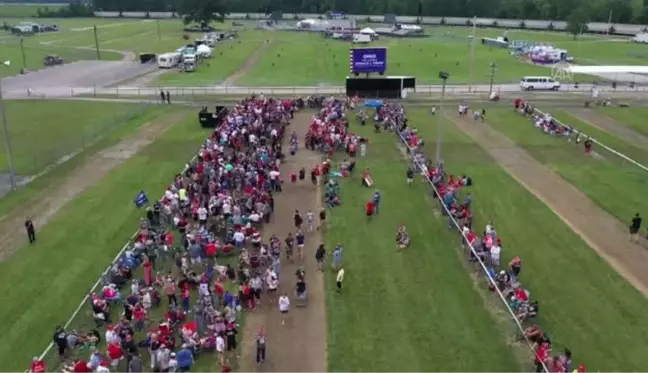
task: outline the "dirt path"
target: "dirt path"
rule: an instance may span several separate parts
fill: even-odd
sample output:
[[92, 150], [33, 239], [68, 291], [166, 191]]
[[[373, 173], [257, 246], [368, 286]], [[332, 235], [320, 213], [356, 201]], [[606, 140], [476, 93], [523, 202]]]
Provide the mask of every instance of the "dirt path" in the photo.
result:
[[570, 109], [569, 112], [579, 119], [584, 121], [625, 141], [640, 148], [648, 150], [648, 137], [637, 132], [625, 126], [618, 124], [614, 120], [591, 109]]
[[19, 208], [0, 218], [0, 260], [4, 260], [25, 244], [27, 240], [23, 225], [26, 218], [31, 217], [38, 233], [65, 205], [104, 177], [111, 171], [151, 143], [172, 125], [183, 117], [185, 113], [175, 113], [144, 124], [133, 134], [112, 147], [104, 150], [89, 159], [57, 184], [43, 190]]
[[[306, 247], [303, 261], [296, 259], [294, 264], [290, 264], [282, 257], [280, 276], [280, 292], [286, 291], [291, 300], [291, 311], [285, 326], [282, 325], [275, 297], [273, 305], [267, 304], [268, 298], [265, 294], [261, 297], [264, 303], [261, 309], [246, 315], [239, 371], [248, 372], [327, 372], [325, 304], [324, 295], [324, 274], [317, 272], [314, 256], [315, 250], [322, 241], [321, 233], [317, 232], [310, 233], [304, 232], [306, 236]], [[282, 239], [290, 232], [295, 233], [292, 217], [296, 209], [305, 214], [310, 208], [317, 219], [320, 197], [319, 192], [309, 181], [303, 185], [293, 185], [288, 182], [284, 183], [284, 191], [276, 197], [276, 210], [272, 221], [264, 230], [265, 237], [275, 234]], [[319, 154], [303, 149], [294, 156], [288, 156], [285, 164], [281, 166], [282, 176], [285, 180], [291, 171], [304, 167], [308, 170], [322, 158]], [[308, 292], [308, 304], [301, 308], [295, 307], [295, 273], [300, 265], [305, 269]], [[256, 350], [256, 333], [260, 326], [265, 327], [267, 338], [267, 361], [258, 367], [255, 362]], [[297, 113], [289, 131], [296, 131], [302, 139], [307, 130], [310, 122], [310, 112]]]
[[245, 62], [238, 70], [223, 81], [222, 85], [225, 86], [231, 85], [235, 85], [239, 79], [246, 75], [256, 64], [263, 55], [269, 46], [272, 42], [272, 40], [268, 40], [260, 46]]
[[467, 134], [486, 151], [516, 180], [550, 208], [578, 235], [628, 281], [648, 298], [648, 252], [641, 247], [629, 242], [628, 228], [616, 218], [603, 210], [595, 204], [585, 195], [554, 172], [539, 162], [509, 139], [486, 124], [477, 124], [470, 120], [448, 118]]

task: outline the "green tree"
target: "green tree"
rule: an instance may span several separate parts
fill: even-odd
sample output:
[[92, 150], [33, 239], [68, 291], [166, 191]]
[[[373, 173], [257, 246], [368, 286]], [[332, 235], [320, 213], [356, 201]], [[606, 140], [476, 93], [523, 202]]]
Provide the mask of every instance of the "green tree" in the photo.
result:
[[188, 24], [194, 22], [198, 23], [202, 26], [206, 26], [213, 21], [219, 22], [223, 22], [226, 15], [229, 13], [226, 0], [180, 0], [178, 3], [178, 12], [183, 15], [183, 23]]
[[572, 34], [575, 40], [578, 35], [586, 31], [587, 29], [588, 15], [581, 9], [574, 9], [569, 15], [566, 20], [567, 24], [567, 31]]

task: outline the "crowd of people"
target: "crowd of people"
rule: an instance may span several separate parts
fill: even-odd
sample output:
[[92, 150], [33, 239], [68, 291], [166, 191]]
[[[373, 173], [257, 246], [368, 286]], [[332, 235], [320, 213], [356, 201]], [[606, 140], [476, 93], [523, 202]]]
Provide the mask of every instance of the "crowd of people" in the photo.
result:
[[[300, 106], [289, 100], [276, 100], [261, 96], [246, 99], [231, 109], [200, 148], [196, 157], [173, 180], [161, 199], [146, 209], [146, 217], [141, 219], [134, 242], [110, 268], [89, 300], [95, 327], [87, 331], [67, 330], [57, 326], [53, 336], [53, 347], [57, 349], [63, 371], [69, 372], [152, 371], [169, 372], [190, 370], [198, 358], [218, 359], [222, 371], [231, 371], [230, 359], [237, 355], [240, 312], [257, 307], [266, 298], [284, 314], [290, 311], [290, 294], [279, 290], [280, 262], [282, 256], [293, 260], [293, 247], [297, 248], [297, 258], [302, 259], [306, 233], [325, 228], [326, 209], [319, 210], [319, 225], [315, 221], [314, 212], [294, 212], [295, 233], [283, 239], [273, 235], [265, 241], [261, 235], [262, 226], [273, 218], [276, 194], [282, 192], [283, 179], [279, 167], [286, 155], [281, 144], [291, 119]], [[323, 162], [314, 165], [311, 174], [313, 184], [336, 182], [328, 179], [330, 148], [342, 149], [355, 139], [348, 137], [343, 101], [321, 100], [323, 107], [314, 117], [308, 136], [304, 139], [306, 146], [323, 151]], [[306, 295], [305, 273], [301, 268], [296, 275], [295, 297], [304, 302]], [[257, 364], [265, 361], [266, 341], [264, 329], [259, 329], [257, 337]], [[332, 262], [338, 273], [339, 288], [344, 274], [341, 261], [342, 246], [338, 245], [332, 254]], [[34, 357], [31, 368], [33, 372], [47, 372], [46, 361]], [[319, 264], [325, 262], [326, 250], [322, 244], [315, 255]], [[297, 136], [293, 132], [290, 142], [291, 151], [296, 150]], [[292, 181], [304, 180], [306, 171], [302, 169]]]
[[[402, 106], [396, 103], [387, 103], [378, 109], [374, 118], [381, 126], [385, 123], [398, 134], [406, 144], [412, 158], [412, 165], [407, 171], [407, 179], [410, 184], [416, 171], [422, 174], [425, 180], [434, 186], [434, 197], [438, 199], [442, 214], [448, 217], [448, 229], [457, 231], [462, 235], [462, 246], [469, 249], [469, 261], [480, 263], [479, 268], [485, 268], [485, 277], [490, 290], [500, 292], [524, 329], [520, 336], [522, 340], [529, 339], [535, 352], [534, 363], [538, 372], [546, 370], [550, 372], [585, 372], [585, 365], [580, 365], [574, 369], [572, 361], [572, 353], [567, 347], [562, 351], [552, 351], [552, 342], [548, 333], [539, 326], [537, 319], [540, 308], [538, 300], [532, 300], [530, 291], [522, 285], [521, 279], [522, 259], [515, 255], [509, 263], [502, 262], [504, 244], [493, 223], [489, 222], [483, 230], [478, 230], [473, 226], [472, 197], [469, 191], [463, 191], [472, 185], [473, 181], [470, 176], [463, 175], [459, 177], [447, 173], [441, 160], [436, 164], [424, 153], [424, 142], [417, 130], [409, 125]], [[537, 115], [529, 104], [516, 101], [516, 109], [525, 115]], [[468, 106], [462, 106], [458, 112], [461, 117], [467, 116]], [[484, 113], [479, 113], [473, 119], [477, 120], [483, 117]], [[548, 124], [553, 121], [549, 117]]]
[[577, 134], [575, 141], [577, 145], [583, 143], [585, 153], [590, 154], [592, 150], [593, 142], [591, 138], [580, 132], [576, 131], [570, 126], [561, 124], [548, 113], [542, 113], [536, 110], [534, 106], [529, 102], [519, 99], [514, 100], [514, 110], [523, 116], [528, 117], [535, 128], [547, 135], [567, 138], [568, 142], [572, 142], [572, 138], [574, 134]]

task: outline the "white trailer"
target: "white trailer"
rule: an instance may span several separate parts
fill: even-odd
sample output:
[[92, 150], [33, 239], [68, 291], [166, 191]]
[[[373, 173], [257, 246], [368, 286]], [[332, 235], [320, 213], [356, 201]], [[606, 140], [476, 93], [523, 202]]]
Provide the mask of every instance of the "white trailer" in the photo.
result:
[[167, 53], [159, 55], [157, 58], [158, 67], [161, 68], [172, 68], [178, 65], [181, 61], [181, 54], [176, 52], [174, 53]]

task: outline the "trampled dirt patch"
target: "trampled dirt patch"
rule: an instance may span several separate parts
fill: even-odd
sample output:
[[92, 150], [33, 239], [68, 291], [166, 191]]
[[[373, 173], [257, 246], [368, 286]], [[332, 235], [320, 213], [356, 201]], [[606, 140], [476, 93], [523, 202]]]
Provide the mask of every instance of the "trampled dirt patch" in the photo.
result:
[[26, 218], [31, 218], [38, 232], [69, 202], [100, 180], [111, 171], [152, 142], [172, 125], [182, 118], [185, 114], [175, 113], [144, 124], [133, 134], [112, 147], [104, 150], [88, 160], [58, 184], [44, 190], [19, 208], [0, 218], [0, 260], [4, 260], [21, 247], [27, 243], [27, 239], [23, 224]]
[[[584, 121], [625, 141], [640, 148], [648, 149], [648, 137], [637, 132], [625, 126], [618, 124], [612, 119], [608, 117], [590, 109], [570, 109], [569, 112], [579, 119]], [[617, 149], [622, 152], [622, 149]]]
[[256, 64], [263, 55], [268, 48], [272, 41], [273, 40], [268, 40], [260, 46], [245, 62], [236, 72], [228, 77], [221, 85], [236, 85], [237, 81], [247, 74]]
[[550, 208], [578, 235], [628, 281], [646, 296], [648, 296], [648, 254], [642, 247], [629, 242], [628, 229], [616, 218], [599, 207], [580, 191], [535, 159], [505, 136], [485, 124], [476, 124], [470, 120], [463, 120], [448, 117], [452, 122], [481, 146], [516, 180]]
[[[269, 295], [262, 295], [262, 307], [246, 315], [240, 363], [240, 371], [247, 372], [322, 372], [327, 371], [325, 303], [324, 294], [324, 274], [317, 271], [314, 256], [315, 250], [322, 241], [321, 233], [317, 232], [306, 233], [306, 245], [303, 261], [295, 258], [295, 263], [288, 263], [283, 257], [281, 263], [279, 292], [286, 292], [291, 300], [291, 309], [286, 325], [282, 325], [282, 319], [276, 303], [277, 299], [273, 298], [273, 304], [268, 304]], [[276, 195], [275, 214], [271, 223], [264, 227], [264, 235], [267, 240], [273, 233], [282, 239], [290, 232], [295, 233], [292, 217], [296, 209], [305, 215], [308, 210], [312, 210], [316, 218], [320, 203], [319, 189], [308, 181], [302, 185], [293, 185], [286, 181], [283, 187], [283, 192]], [[288, 156], [285, 163], [281, 166], [282, 177], [286, 180], [291, 171], [304, 167], [308, 170], [321, 159], [320, 154], [302, 148], [295, 156]], [[294, 300], [296, 279], [295, 274], [300, 265], [305, 269], [309, 300], [306, 306], [297, 308]], [[265, 327], [267, 342], [267, 352], [266, 361], [260, 365], [256, 365], [256, 334], [260, 326]], [[289, 131], [296, 131], [302, 139], [307, 131], [310, 121], [310, 113], [304, 112], [296, 114]]]

